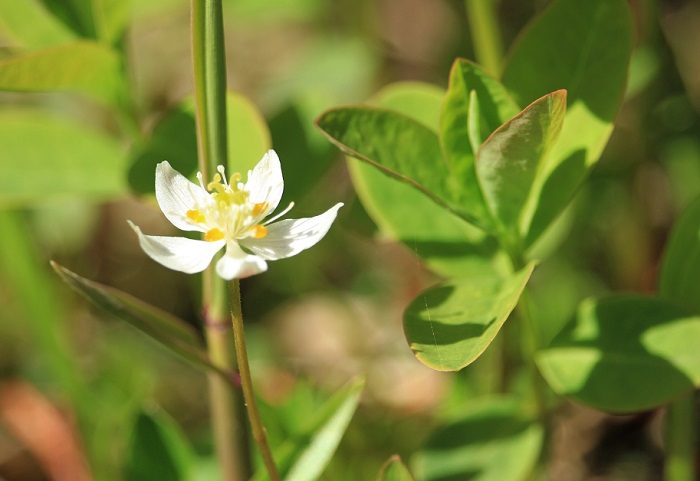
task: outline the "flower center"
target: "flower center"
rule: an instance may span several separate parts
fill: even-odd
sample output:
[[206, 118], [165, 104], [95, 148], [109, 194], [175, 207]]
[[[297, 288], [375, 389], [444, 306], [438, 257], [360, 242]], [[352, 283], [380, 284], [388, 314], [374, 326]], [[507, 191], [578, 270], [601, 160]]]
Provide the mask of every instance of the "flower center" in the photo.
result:
[[186, 212], [186, 217], [193, 222], [204, 225], [207, 229], [204, 235], [204, 240], [212, 242], [224, 239], [234, 240], [252, 237], [257, 239], [264, 238], [267, 234], [267, 228], [259, 223], [270, 208], [268, 202], [250, 203], [250, 193], [240, 181], [242, 177], [239, 173], [234, 174], [227, 183], [224, 168], [220, 165], [217, 172], [211, 182], [204, 186], [201, 174], [197, 174], [202, 188], [209, 193], [209, 197], [205, 200]]

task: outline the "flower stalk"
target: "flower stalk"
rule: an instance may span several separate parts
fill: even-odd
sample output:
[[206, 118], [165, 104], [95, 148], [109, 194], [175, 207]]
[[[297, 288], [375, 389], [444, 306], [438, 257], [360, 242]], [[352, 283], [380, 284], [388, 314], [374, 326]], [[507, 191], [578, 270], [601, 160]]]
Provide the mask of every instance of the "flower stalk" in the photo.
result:
[[[191, 21], [193, 66], [200, 170], [205, 178], [210, 178], [217, 164], [226, 164], [227, 149], [226, 129], [226, 79], [222, 5], [220, 0], [191, 0]], [[226, 481], [241, 481], [249, 479], [252, 471], [242, 404], [240, 397], [222, 378], [210, 373], [208, 378], [213, 432], [222, 479]], [[235, 372], [236, 364], [232, 349], [232, 337], [227, 320], [227, 299], [224, 281], [215, 274], [215, 269], [211, 266], [204, 271], [202, 286], [202, 308], [209, 356], [212, 363], [231, 372]]]
[[229, 282], [230, 290], [230, 304], [237, 359], [245, 403], [248, 413], [253, 437], [260, 451], [266, 469], [271, 481], [282, 481], [278, 471], [267, 440], [267, 435], [260, 416], [253, 388], [251, 372], [249, 367], [241, 305], [240, 288], [238, 278]]

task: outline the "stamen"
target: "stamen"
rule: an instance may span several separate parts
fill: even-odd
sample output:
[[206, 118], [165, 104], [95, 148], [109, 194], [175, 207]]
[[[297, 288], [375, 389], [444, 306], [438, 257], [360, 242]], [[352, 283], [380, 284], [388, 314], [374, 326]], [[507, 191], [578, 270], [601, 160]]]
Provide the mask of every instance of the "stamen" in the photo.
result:
[[257, 239], [264, 238], [267, 234], [267, 229], [265, 226], [261, 225], [256, 225], [252, 227], [251, 226], [252, 236]]
[[197, 172], [196, 176], [199, 182], [199, 183], [203, 190], [207, 190], [205, 187], [203, 180], [203, 176], [201, 172]]
[[219, 190], [215, 188], [218, 186], [221, 186], [221, 177], [218, 173], [214, 175], [212, 182], [210, 182], [207, 186], [207, 190], [211, 191], [212, 190]]
[[281, 212], [276, 215], [272, 218], [265, 222], [263, 225], [268, 225], [273, 222], [275, 221], [287, 213], [293, 208], [294, 204], [294, 202], [290, 202], [290, 203], [287, 208], [286, 208]]
[[224, 238], [224, 234], [221, 230], [217, 228], [213, 228], [206, 232], [204, 236], [204, 240], [211, 242], [217, 241], [222, 239]]
[[205, 217], [199, 210], [193, 209], [192, 210], [188, 210], [186, 213], [187, 218], [188, 218], [194, 222], [201, 223], [205, 222], [206, 218]]
[[257, 216], [259, 215], [269, 207], [269, 203], [267, 202], [263, 202], [261, 203], [256, 203], [253, 208], [253, 216]]
[[224, 166], [220, 165], [218, 167], [217, 165], [217, 170], [220, 174], [223, 181], [224, 185], [228, 186], [229, 185], [226, 179]]

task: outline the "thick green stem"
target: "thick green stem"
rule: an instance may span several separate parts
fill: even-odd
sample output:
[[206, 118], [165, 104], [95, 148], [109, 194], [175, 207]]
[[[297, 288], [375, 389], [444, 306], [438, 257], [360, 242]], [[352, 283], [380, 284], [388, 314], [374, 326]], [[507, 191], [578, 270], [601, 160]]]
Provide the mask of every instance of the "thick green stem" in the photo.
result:
[[230, 284], [230, 304], [237, 358], [243, 392], [253, 437], [259, 448], [267, 471], [271, 481], [282, 481], [277, 469], [267, 440], [266, 432], [261, 419], [254, 393], [251, 374], [249, 368], [241, 305], [239, 281], [234, 279]]
[[[207, 181], [211, 180], [217, 165], [227, 165], [226, 86], [226, 74], [222, 8], [221, 0], [192, 0], [192, 46], [200, 172]], [[238, 393], [231, 390], [230, 384], [213, 373], [209, 378], [211, 411], [216, 450], [221, 467], [223, 479], [227, 481], [242, 481], [250, 478], [251, 470], [242, 402]], [[236, 365], [233, 352], [232, 337], [227, 318], [228, 305], [225, 282], [216, 275], [212, 264], [203, 275], [203, 308], [209, 357], [213, 363], [227, 371], [234, 372]]]
[[477, 62], [483, 66], [494, 76], [500, 76], [502, 66], [503, 54], [503, 48], [495, 12], [495, 0], [465, 0], [468, 20], [469, 24]]
[[669, 481], [695, 481], [696, 477], [695, 460], [695, 438], [694, 434], [695, 418], [695, 395], [692, 393], [670, 404], [667, 411], [666, 426], [666, 452], [665, 473], [664, 480]]

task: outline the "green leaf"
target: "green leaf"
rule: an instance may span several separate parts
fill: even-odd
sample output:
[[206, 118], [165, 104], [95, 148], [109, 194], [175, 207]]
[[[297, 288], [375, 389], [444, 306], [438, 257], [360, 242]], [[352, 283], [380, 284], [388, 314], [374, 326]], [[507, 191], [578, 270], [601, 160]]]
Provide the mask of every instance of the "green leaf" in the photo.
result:
[[300, 455], [284, 477], [285, 481], [314, 481], [319, 478], [330, 461], [338, 446], [352, 418], [359, 403], [361, 394], [364, 387], [364, 381], [356, 381], [342, 394], [342, 401], [332, 414], [313, 435], [309, 444]]
[[537, 354], [536, 361], [544, 377], [555, 392], [566, 395], [595, 408], [615, 412], [627, 412], [650, 409], [669, 402], [700, 385], [700, 352], [697, 348], [697, 340], [700, 336], [700, 317], [692, 315], [662, 300], [638, 296], [614, 296], [600, 299], [589, 299], [581, 304], [575, 319], [556, 337], [548, 348]]
[[5, 160], [0, 168], [0, 206], [25, 206], [49, 202], [60, 196], [69, 196], [102, 199], [122, 194], [127, 190], [123, 175], [126, 159], [119, 144], [111, 138], [89, 127], [37, 111], [0, 111], [0, 142]]
[[495, 337], [517, 303], [520, 296], [533, 271], [534, 263], [506, 278], [502, 278], [494, 271], [484, 271], [479, 275], [468, 278], [454, 280], [427, 290], [417, 296], [407, 308], [404, 314], [404, 330], [411, 349], [419, 360], [429, 367], [439, 371], [456, 371], [465, 367], [481, 355]]
[[98, 38], [104, 42], [114, 45], [118, 44], [122, 39], [124, 32], [130, 19], [131, 9], [131, 0], [92, 0], [93, 17]]
[[134, 428], [133, 437], [125, 470], [125, 481], [150, 481], [157, 480], [180, 481], [188, 481], [193, 467], [194, 459], [194, 454], [187, 440], [178, 425], [162, 411], [142, 412], [138, 415]]
[[380, 471], [378, 481], [413, 481], [413, 478], [408, 470], [402, 462], [398, 455], [394, 455], [388, 459], [386, 463], [382, 467]]
[[122, 291], [84, 278], [52, 261], [51, 265], [59, 276], [73, 289], [103, 310], [135, 327], [193, 364], [201, 368], [209, 369], [219, 374], [230, 382], [232, 378], [230, 374], [213, 365], [209, 360], [200, 336], [194, 328], [185, 321], [146, 303]]
[[[128, 175], [130, 186], [139, 193], [153, 193], [155, 186], [154, 180], [156, 164], [168, 160], [174, 169], [186, 176], [192, 177], [197, 170], [197, 144], [194, 103], [191, 97], [169, 112], [156, 126], [148, 139], [136, 146], [132, 154], [134, 160]], [[227, 113], [229, 173], [240, 172], [244, 174], [254, 167], [271, 145], [270, 135], [263, 117], [252, 102], [241, 94], [230, 92], [227, 95]], [[280, 161], [284, 164], [283, 153]]]
[[119, 100], [120, 91], [124, 88], [119, 56], [112, 50], [102, 45], [86, 41], [79, 41], [15, 56], [0, 62], [0, 90], [26, 92], [75, 91], [86, 93], [109, 102], [115, 102]]
[[519, 114], [501, 126], [483, 143], [477, 154], [476, 171], [487, 205], [504, 228], [512, 236], [511, 240], [519, 243], [523, 213], [527, 208], [526, 203], [536, 177], [541, 170], [545, 158], [556, 141], [561, 130], [566, 108], [566, 91], [556, 91], [539, 99], [527, 107]]
[[[475, 64], [458, 58], [453, 64], [450, 74], [449, 88], [445, 97], [441, 114], [440, 129], [440, 139], [446, 160], [464, 192], [464, 202], [469, 204], [471, 211], [481, 225], [490, 226], [491, 219], [483, 198], [476, 175], [475, 164], [475, 152], [471, 141], [477, 134], [473, 120], [478, 120], [479, 137], [484, 138], [490, 135], [493, 131], [507, 120], [517, 114], [520, 110], [500, 83]], [[470, 120], [470, 113], [478, 112], [478, 118]]]
[[[348, 165], [357, 194], [366, 210], [385, 235], [402, 242], [417, 255], [425, 259], [429, 267], [443, 276], [465, 276], [480, 271], [483, 265], [491, 263], [499, 251], [495, 240], [437, 204], [411, 186], [388, 177], [373, 166], [359, 160], [348, 158]], [[412, 82], [391, 84], [379, 92], [374, 100], [379, 104], [408, 116], [435, 132], [438, 131], [441, 106], [444, 91], [434, 86]]]
[[0, 30], [10, 37], [10, 41], [28, 49], [39, 49], [75, 40], [74, 33], [48, 11], [40, 0], [26, 0], [22, 1], [10, 0], [0, 0]]
[[[288, 440], [280, 446], [274, 449], [275, 458], [278, 468], [286, 481], [313, 481], [319, 478], [330, 461], [338, 446], [350, 422], [359, 403], [361, 394], [364, 387], [364, 380], [355, 380], [346, 387], [336, 393], [317, 410], [316, 417], [308, 422], [307, 429], [294, 438]], [[261, 481], [269, 479], [264, 469], [259, 469], [252, 480]]]
[[523, 414], [515, 402], [504, 399], [496, 399], [472, 410], [464, 416], [437, 430], [432, 434], [423, 450], [416, 455], [414, 469], [417, 478], [426, 481], [455, 481], [459, 480], [480, 481], [523, 481], [530, 475], [536, 463], [542, 447], [544, 436], [542, 426]]
[[442, 156], [437, 136], [430, 129], [406, 116], [392, 111], [378, 108], [357, 106], [336, 108], [323, 113], [316, 123], [326, 136], [345, 154], [367, 162], [382, 170], [387, 175], [411, 185], [444, 207], [460, 215], [472, 216], [463, 213], [457, 198], [458, 192], [449, 168]]
[[700, 313], [700, 198], [697, 198], [685, 211], [675, 225], [665, 250], [661, 266], [659, 285], [659, 293], [666, 298], [697, 313]]
[[503, 77], [503, 83], [512, 93], [519, 105], [525, 105], [550, 92], [565, 88], [568, 93], [567, 115], [559, 141], [548, 157], [543, 174], [533, 193], [534, 210], [531, 221], [527, 221], [527, 245], [532, 244], [566, 205], [599, 157], [612, 131], [614, 118], [622, 100], [632, 43], [632, 19], [626, 0], [556, 0], [522, 33], [510, 54]]

